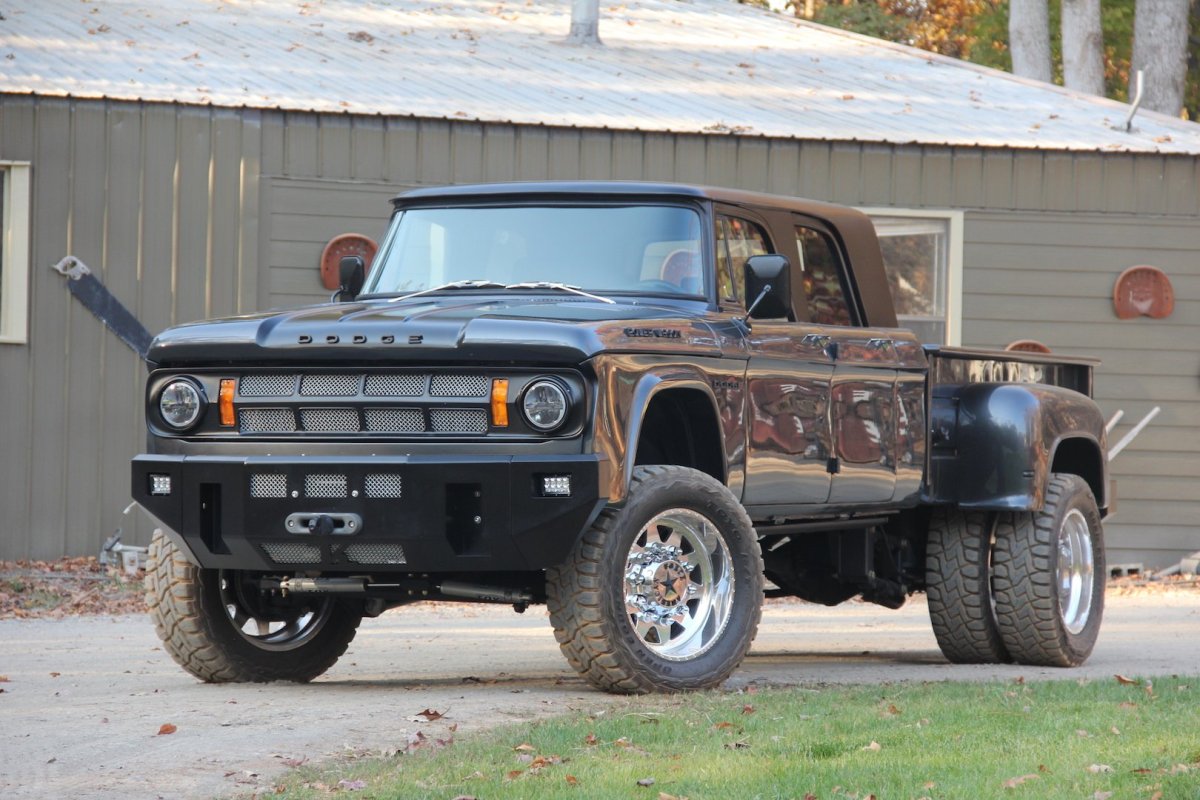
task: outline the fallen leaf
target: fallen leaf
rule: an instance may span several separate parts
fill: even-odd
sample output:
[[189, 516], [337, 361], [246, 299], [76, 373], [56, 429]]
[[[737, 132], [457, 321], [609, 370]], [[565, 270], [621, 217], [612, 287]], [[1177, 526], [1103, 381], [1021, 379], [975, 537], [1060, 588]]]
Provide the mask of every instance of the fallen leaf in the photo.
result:
[[422, 717], [427, 721], [434, 721], [442, 718], [445, 716], [444, 712], [439, 712], [430, 708], [426, 708], [425, 710], [416, 713], [415, 717]]
[[1077, 729], [1075, 732], [1078, 737], [1083, 738], [1090, 738], [1091, 734], [1087, 731], [1082, 729]]
[[1125, 676], [1120, 674], [1113, 675], [1117, 682], [1122, 685], [1136, 685], [1140, 683], [1138, 680], [1129, 678]]
[[922, 789], [932, 789], [936, 787], [937, 783], [932, 781], [928, 781], [923, 784]]
[[1163, 791], [1155, 791], [1148, 800], [1162, 800], [1163, 796]]
[[749, 704], [745, 704], [742, 709], [741, 713], [745, 715], [754, 714], [755, 710], [754, 706]]
[[1027, 774], [1017, 777], [1011, 778], [1003, 782], [1002, 786], [1006, 789], [1013, 789], [1028, 781], [1040, 779], [1037, 774]]
[[683, 796], [678, 796], [669, 794], [665, 792], [660, 791], [658, 796], [658, 800], [688, 800], [688, 798]]
[[1153, 690], [1153, 681], [1148, 679], [1145, 684], [1144, 690], [1148, 697], [1152, 698], [1155, 697]]
[[1094, 774], [1104, 774], [1111, 773], [1115, 770], [1109, 765], [1105, 764], [1092, 764], [1087, 767], [1087, 771]]
[[514, 780], [518, 778], [525, 773], [521, 770], [512, 770], [507, 773], [506, 778], [509, 780]]
[[843, 94], [840, 98], [844, 101], [852, 100], [854, 99], [854, 95], [852, 94]]
[[284, 759], [283, 763], [287, 766], [293, 768], [298, 767], [302, 765], [308, 761], [307, 756], [298, 759], [294, 758], [288, 759]]
[[1121, 734], [1120, 730], [1115, 726], [1110, 727], [1110, 732], [1114, 735], [1121, 735]]
[[1129, 701], [1125, 701], [1119, 704], [1118, 703], [1118, 708], [1130, 710], [1137, 708], [1137, 704]]
[[1132, 770], [1132, 774], [1144, 775], [1151, 774], [1152, 770], [1148, 768], [1139, 768]]
[[357, 791], [367, 788], [367, 783], [363, 780], [347, 780], [343, 779], [338, 782], [337, 787], [349, 791]]
[[817, 796], [811, 793], [806, 793], [803, 799], [804, 800], [818, 800]]
[[638, 786], [647, 787], [654, 785], [656, 781], [653, 777], [649, 777], [640, 779], [636, 782]]
[[724, 745], [724, 749], [737, 750], [743, 750], [750, 749], [751, 745], [747, 741], [739, 740], [740, 741], [729, 742]]
[[1025, 684], [1025, 676], [1019, 676], [1013, 680], [1013, 684], [1021, 685]]
[[886, 713], [891, 716], [897, 716], [901, 715], [901, 711], [898, 707], [893, 704], [889, 704], [886, 709]]
[[1114, 792], [1110, 791], [1097, 791], [1092, 795], [1093, 800], [1108, 800], [1113, 796]]
[[0, 675], [0, 683], [10, 682], [9, 681], [11, 680], [5, 675]]
[[597, 744], [599, 740], [594, 733], [590, 733], [585, 737], [584, 742], [586, 745], [593, 746]]
[[166, 723], [161, 726], [156, 735], [169, 735], [175, 733], [177, 730], [177, 726], [170, 723]]
[[59, 672], [53, 671], [49, 673], [49, 677], [56, 678], [58, 677], [62, 674]]
[[534, 752], [537, 750], [531, 744], [527, 743], [523, 743], [513, 748], [514, 751], [519, 752]]
[[877, 752], [881, 750], [882, 746], [877, 742], [873, 740], [870, 744], [861, 748], [862, 750], [867, 751]]
[[723, 730], [733, 728], [735, 727], [733, 723], [727, 721], [723, 721], [714, 725], [713, 728], [716, 730]]
[[568, 774], [565, 778], [567, 785], [576, 786], [580, 783], [576, 776]]

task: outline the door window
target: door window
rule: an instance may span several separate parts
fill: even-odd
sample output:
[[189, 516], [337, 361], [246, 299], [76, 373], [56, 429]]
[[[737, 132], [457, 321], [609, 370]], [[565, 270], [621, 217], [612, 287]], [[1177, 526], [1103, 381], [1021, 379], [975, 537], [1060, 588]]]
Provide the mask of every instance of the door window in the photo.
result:
[[717, 269], [721, 301], [745, 305], [744, 264], [751, 256], [769, 254], [771, 250], [765, 231], [758, 224], [742, 218], [720, 215], [716, 222], [716, 232]]
[[852, 324], [852, 318], [846, 297], [840, 259], [832, 242], [826, 234], [808, 227], [797, 226], [795, 230], [797, 248], [800, 260], [800, 279], [807, 302], [809, 321], [817, 324], [847, 326]]

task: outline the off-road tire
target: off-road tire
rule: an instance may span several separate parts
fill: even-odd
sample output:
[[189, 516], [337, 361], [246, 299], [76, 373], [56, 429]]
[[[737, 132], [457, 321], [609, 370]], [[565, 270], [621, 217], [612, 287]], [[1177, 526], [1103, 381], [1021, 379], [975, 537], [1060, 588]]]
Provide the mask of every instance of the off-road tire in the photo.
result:
[[340, 601], [327, 598], [327, 615], [321, 628], [291, 649], [265, 649], [242, 636], [234, 626], [221, 602], [219, 570], [198, 568], [160, 531], [155, 531], [149, 550], [146, 574], [147, 604], [164, 648], [179, 665], [196, 677], [207, 683], [284, 681], [307, 682], [327, 671], [345, 651], [355, 634], [362, 616]]
[[[1043, 510], [1035, 513], [1021, 512], [1001, 516], [996, 534], [993, 583], [998, 624], [1006, 649], [1018, 663], [1039, 666], [1071, 667], [1081, 665], [1093, 651], [1103, 615], [1106, 570], [1101, 520], [1094, 496], [1086, 482], [1077, 475], [1054, 473], [1048, 482]], [[1058, 590], [1060, 553], [1058, 540], [1060, 529], [1073, 510], [1078, 510], [1086, 523], [1093, 561], [1089, 610], [1081, 630], [1073, 633], [1064, 621]]]
[[926, 592], [931, 623], [941, 651], [952, 663], [1002, 663], [1010, 660], [999, 630], [993, 607], [991, 568], [995, 514], [939, 506], [933, 510], [929, 525], [926, 552]]
[[[763, 563], [756, 535], [746, 512], [726, 487], [706, 474], [681, 466], [637, 466], [624, 507], [606, 509], [583, 535], [563, 564], [547, 571], [547, 603], [556, 638], [567, 660], [591, 685], [603, 691], [628, 694], [696, 690], [718, 686], [740, 665], [757, 632], [763, 597]], [[731, 558], [734, 584], [728, 621], [705, 652], [683, 660], [667, 660], [655, 653], [637, 636], [625, 606], [625, 564], [631, 546], [646, 524], [664, 510], [681, 508], [706, 516], [718, 530]]]

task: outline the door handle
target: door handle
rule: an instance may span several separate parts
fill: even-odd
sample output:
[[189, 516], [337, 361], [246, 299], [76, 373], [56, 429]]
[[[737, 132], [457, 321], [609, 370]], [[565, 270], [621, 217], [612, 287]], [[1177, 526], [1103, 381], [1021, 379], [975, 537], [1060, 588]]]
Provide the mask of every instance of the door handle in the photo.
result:
[[894, 341], [887, 338], [873, 338], [868, 341], [867, 345], [870, 349], [881, 350], [894, 346]]
[[833, 360], [837, 360], [838, 344], [830, 335], [814, 333], [809, 333], [802, 338], [801, 343], [812, 347], [820, 348], [829, 359]]

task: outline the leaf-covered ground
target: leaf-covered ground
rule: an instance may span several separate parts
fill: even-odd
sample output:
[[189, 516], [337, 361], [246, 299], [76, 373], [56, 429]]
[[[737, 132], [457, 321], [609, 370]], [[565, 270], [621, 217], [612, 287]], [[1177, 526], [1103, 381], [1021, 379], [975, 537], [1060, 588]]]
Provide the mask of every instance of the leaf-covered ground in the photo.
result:
[[128, 576], [120, 569], [100, 565], [96, 557], [79, 557], [48, 561], [0, 561], [0, 618], [50, 618], [74, 615], [140, 613], [145, 611], [141, 571], [135, 576]]

